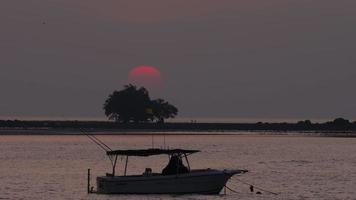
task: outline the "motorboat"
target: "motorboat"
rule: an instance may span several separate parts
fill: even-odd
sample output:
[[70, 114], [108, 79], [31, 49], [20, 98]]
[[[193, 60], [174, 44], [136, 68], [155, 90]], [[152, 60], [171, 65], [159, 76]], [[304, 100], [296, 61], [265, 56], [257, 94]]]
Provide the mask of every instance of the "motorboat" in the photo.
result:
[[[163, 149], [152, 148], [148, 149], [120, 150], [109, 150], [105, 152], [111, 161], [112, 165], [112, 172], [108, 173], [104, 176], [100, 176], [96, 178], [97, 187], [96, 189], [96, 193], [107, 194], [219, 194], [230, 178], [234, 175], [241, 175], [249, 171], [246, 170], [238, 169], [226, 169], [222, 170], [216, 169], [191, 169], [188, 159], [189, 155], [200, 152], [199, 150], [173, 149]], [[146, 168], [143, 174], [135, 175], [127, 175], [128, 163], [129, 157], [133, 156], [138, 157], [158, 156], [159, 155], [168, 155], [169, 161], [167, 165], [161, 172], [157, 173], [153, 172], [151, 168]], [[122, 157], [126, 158], [124, 172], [122, 175], [116, 175], [115, 171], [117, 163], [118, 157]], [[88, 192], [93, 191], [93, 188], [89, 189], [90, 172], [88, 172]]]

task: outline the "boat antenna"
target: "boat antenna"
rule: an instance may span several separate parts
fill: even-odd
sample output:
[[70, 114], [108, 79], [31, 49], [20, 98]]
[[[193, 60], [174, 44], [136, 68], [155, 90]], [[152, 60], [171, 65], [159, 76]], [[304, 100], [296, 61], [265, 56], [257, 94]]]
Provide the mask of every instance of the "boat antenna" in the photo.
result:
[[163, 136], [163, 137], [164, 142], [163, 140], [164, 144], [163, 148], [166, 149], [166, 142], [165, 133]]
[[106, 152], [108, 151], [112, 151], [112, 149], [102, 141], [95, 136], [96, 135], [90, 134], [83, 129], [80, 129], [80, 131], [96, 144]]

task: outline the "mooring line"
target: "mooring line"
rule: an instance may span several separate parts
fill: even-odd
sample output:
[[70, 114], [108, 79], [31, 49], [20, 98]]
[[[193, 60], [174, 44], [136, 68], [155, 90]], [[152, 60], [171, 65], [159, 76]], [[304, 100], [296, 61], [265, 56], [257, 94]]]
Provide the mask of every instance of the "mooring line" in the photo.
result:
[[225, 188], [232, 192], [236, 193], [240, 193], [232, 189], [226, 185], [225, 184]]
[[266, 189], [262, 189], [264, 188], [254, 186], [254, 185], [244, 181], [237, 179], [236, 180], [244, 184], [251, 186], [253, 186], [253, 187], [265, 192], [267, 192], [275, 195], [279, 195], [281, 193], [276, 193], [268, 190]]
[[[253, 192], [253, 188], [256, 188], [262, 191], [270, 193], [274, 195], [278, 195], [281, 193], [276, 193], [268, 190], [266, 189], [260, 188], [262, 187], [257, 187], [247, 182], [239, 180], [240, 179], [235, 179], [238, 181], [246, 185], [249, 185], [251, 189], [252, 186], [252, 191], [250, 192]], [[226, 185], [225, 184], [225, 188], [231, 191], [231, 192], [238, 193], [237, 191], [232, 189]]]

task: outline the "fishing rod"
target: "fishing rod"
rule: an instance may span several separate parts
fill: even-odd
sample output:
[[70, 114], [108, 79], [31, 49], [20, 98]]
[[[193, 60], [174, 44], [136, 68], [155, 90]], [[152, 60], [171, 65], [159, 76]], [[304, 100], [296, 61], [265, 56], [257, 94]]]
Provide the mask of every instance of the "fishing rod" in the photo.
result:
[[80, 131], [96, 144], [106, 152], [108, 151], [112, 151], [112, 149], [102, 141], [94, 135], [92, 134], [87, 133], [84, 129], [80, 129]]
[[[85, 129], [80, 128], [81, 133], [85, 135], [96, 144], [102, 149], [106, 152], [111, 151], [112, 151], [112, 149], [102, 141], [94, 135], [92, 134], [90, 134], [84, 130]], [[113, 166], [115, 161], [114, 161], [113, 157], [109, 156], [108, 155], [110, 161]]]

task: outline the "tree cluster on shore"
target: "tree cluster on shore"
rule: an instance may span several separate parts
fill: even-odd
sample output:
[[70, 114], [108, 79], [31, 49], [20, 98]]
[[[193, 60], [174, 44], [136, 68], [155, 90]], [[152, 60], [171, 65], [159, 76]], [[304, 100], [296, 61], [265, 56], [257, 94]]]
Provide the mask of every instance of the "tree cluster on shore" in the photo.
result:
[[133, 85], [126, 85], [123, 90], [115, 91], [111, 94], [109, 96], [105, 102], [103, 108], [105, 110], [105, 114], [110, 120], [114, 120], [117, 122], [121, 122], [126, 123], [133, 122], [137, 123], [142, 122], [155, 121], [161, 123], [163, 123], [165, 119], [173, 118], [178, 114], [178, 109], [174, 106], [162, 99], [151, 100], [149, 93], [146, 88], [142, 87], [139, 88]]

